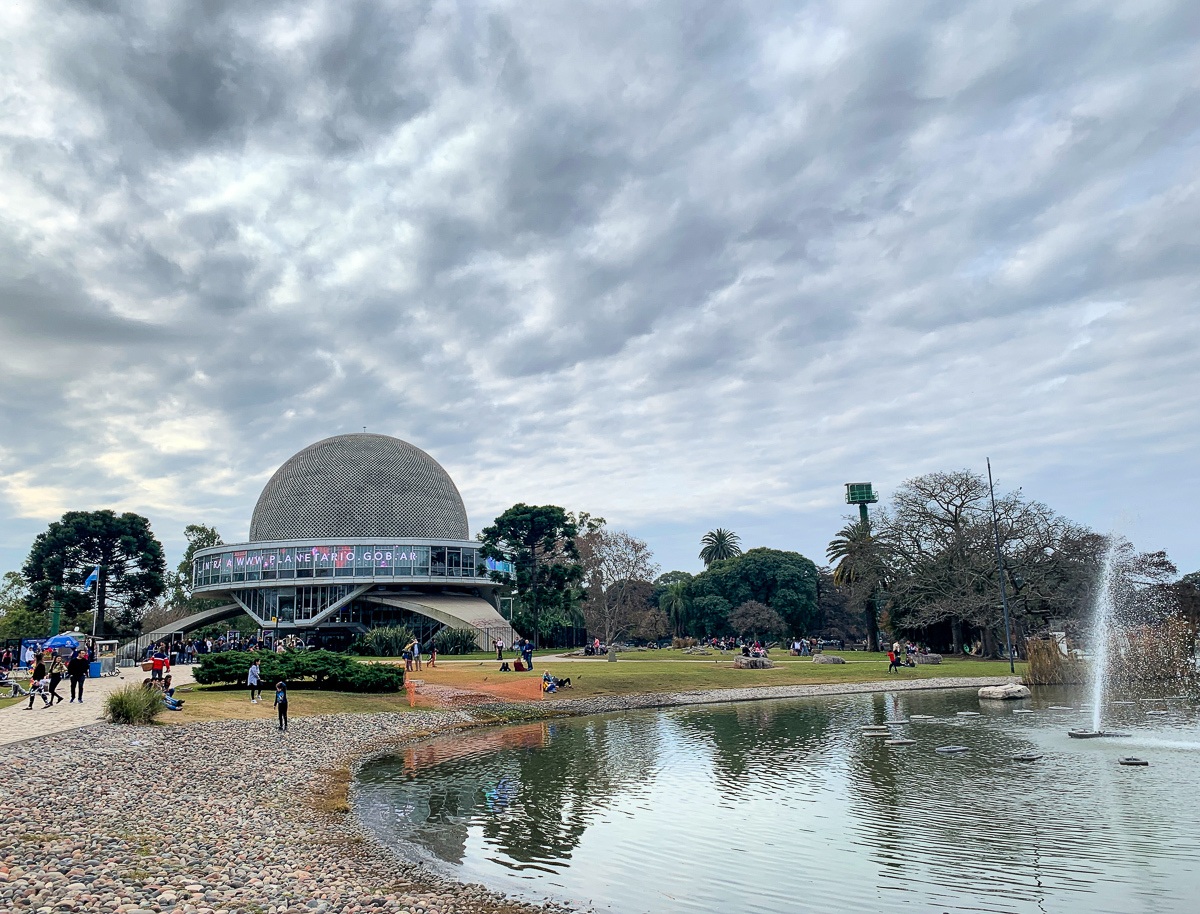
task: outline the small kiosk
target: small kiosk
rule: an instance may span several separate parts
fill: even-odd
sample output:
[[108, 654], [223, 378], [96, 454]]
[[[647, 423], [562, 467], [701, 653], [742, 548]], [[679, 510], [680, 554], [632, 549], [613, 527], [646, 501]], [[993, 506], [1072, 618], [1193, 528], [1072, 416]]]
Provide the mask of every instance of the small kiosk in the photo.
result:
[[117, 660], [118, 641], [114, 640], [98, 640], [96, 644], [96, 656], [90, 659], [90, 677], [95, 678], [106, 675], [110, 676], [119, 675]]

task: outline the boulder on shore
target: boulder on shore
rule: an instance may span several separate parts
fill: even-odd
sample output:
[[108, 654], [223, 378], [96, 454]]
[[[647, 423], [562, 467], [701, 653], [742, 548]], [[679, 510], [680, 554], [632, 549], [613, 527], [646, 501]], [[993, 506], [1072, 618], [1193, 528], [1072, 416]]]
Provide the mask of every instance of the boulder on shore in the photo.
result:
[[1028, 698], [1032, 695], [1029, 688], [1019, 684], [1011, 683], [1002, 685], [986, 686], [979, 689], [978, 695], [979, 699], [994, 700], [1016, 700]]
[[846, 662], [843, 657], [821, 654], [813, 656], [813, 663], [834, 664], [843, 664]]
[[911, 655], [917, 665], [936, 665], [942, 662], [942, 655], [934, 653], [927, 653], [925, 654], [918, 653]]
[[774, 668], [773, 662], [767, 658], [759, 658], [738, 656], [734, 661], [733, 666], [736, 669], [770, 669]]

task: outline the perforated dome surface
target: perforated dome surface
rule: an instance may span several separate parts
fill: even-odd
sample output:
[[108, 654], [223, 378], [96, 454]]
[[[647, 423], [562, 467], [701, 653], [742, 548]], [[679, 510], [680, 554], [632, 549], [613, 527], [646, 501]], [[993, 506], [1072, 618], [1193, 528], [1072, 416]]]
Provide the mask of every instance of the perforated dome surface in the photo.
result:
[[394, 437], [365, 433], [330, 437], [305, 448], [283, 464], [267, 483], [255, 506], [250, 527], [250, 541], [349, 537], [469, 539], [465, 507], [453, 480], [435, 460], [419, 448]]

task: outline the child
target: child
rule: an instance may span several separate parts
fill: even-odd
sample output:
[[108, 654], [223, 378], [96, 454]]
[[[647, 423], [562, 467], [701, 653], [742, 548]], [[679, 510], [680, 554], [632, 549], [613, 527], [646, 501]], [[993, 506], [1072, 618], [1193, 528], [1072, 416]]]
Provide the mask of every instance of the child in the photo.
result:
[[436, 647], [431, 646], [430, 653], [430, 659], [428, 665], [431, 669], [436, 667], [437, 651]]
[[278, 711], [279, 724], [278, 728], [281, 732], [287, 730], [287, 715], [288, 701], [285, 683], [281, 681], [276, 684], [276, 689], [274, 705]]

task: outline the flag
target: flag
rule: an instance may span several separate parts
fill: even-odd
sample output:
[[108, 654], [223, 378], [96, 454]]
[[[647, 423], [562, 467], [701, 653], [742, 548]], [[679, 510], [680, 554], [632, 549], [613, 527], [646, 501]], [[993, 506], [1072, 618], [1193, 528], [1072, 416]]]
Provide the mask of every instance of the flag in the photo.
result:
[[99, 566], [97, 565], [89, 575], [83, 585], [84, 591], [88, 590], [97, 582], [99, 575]]

